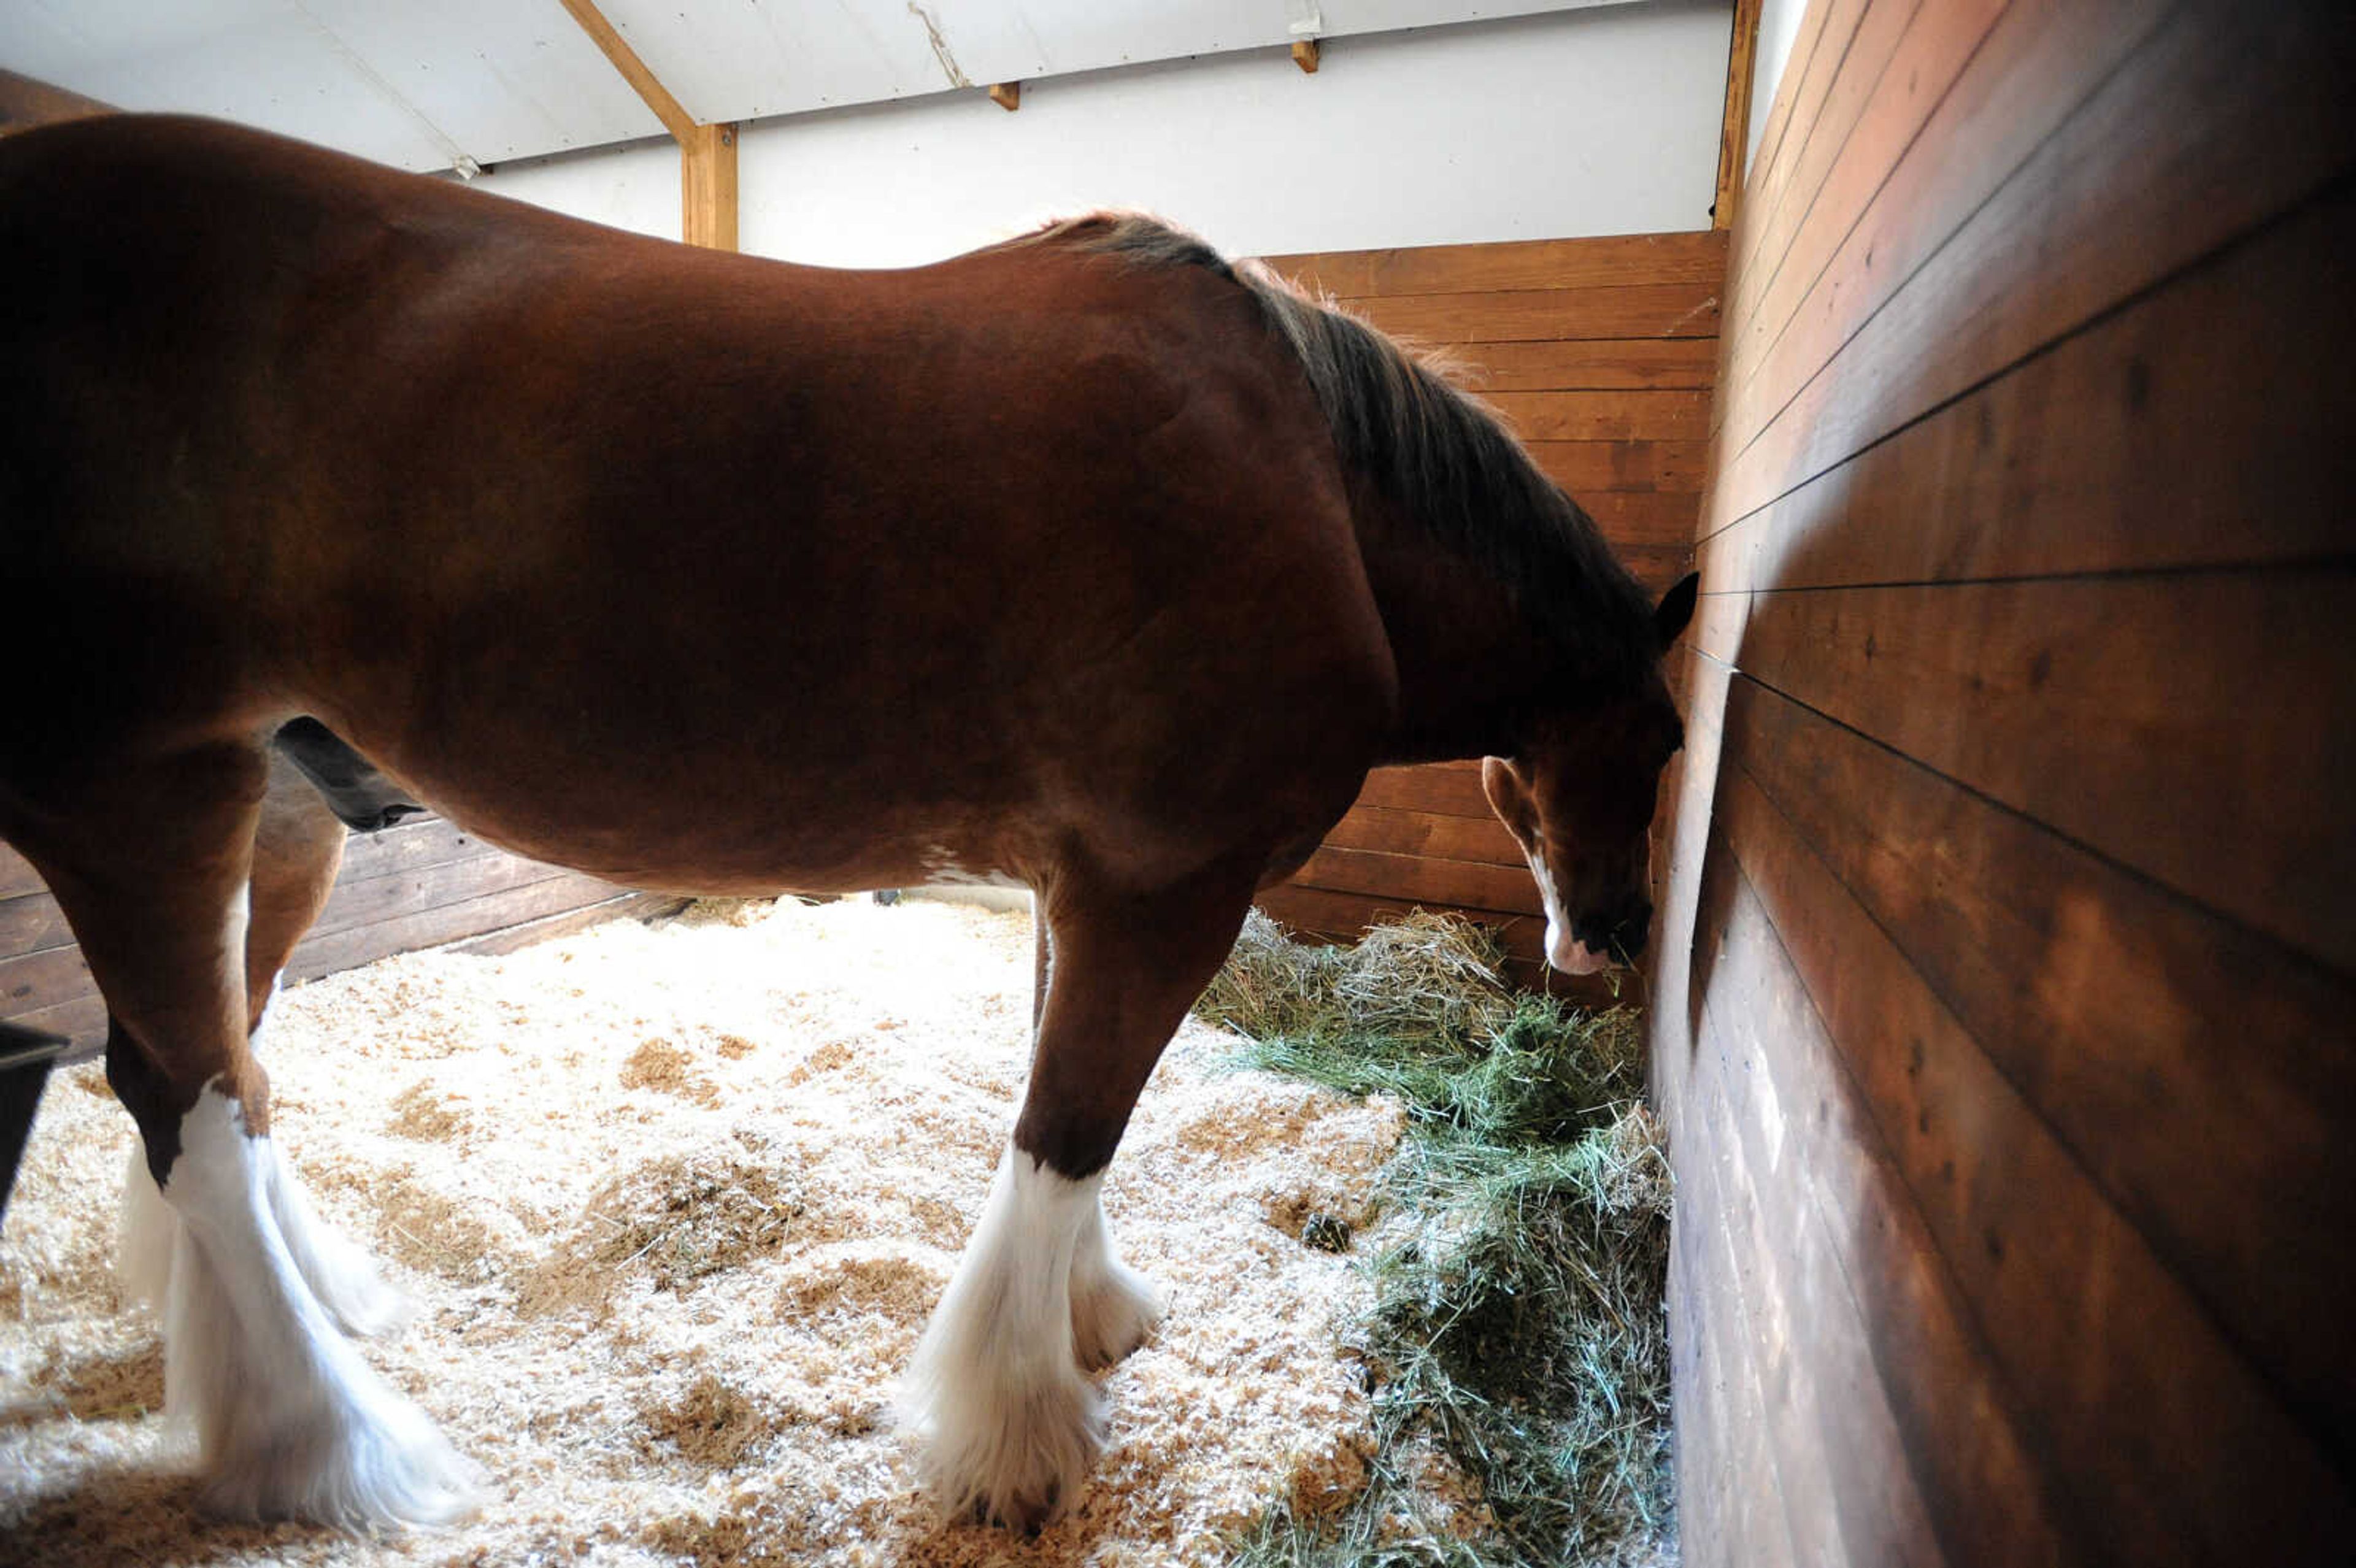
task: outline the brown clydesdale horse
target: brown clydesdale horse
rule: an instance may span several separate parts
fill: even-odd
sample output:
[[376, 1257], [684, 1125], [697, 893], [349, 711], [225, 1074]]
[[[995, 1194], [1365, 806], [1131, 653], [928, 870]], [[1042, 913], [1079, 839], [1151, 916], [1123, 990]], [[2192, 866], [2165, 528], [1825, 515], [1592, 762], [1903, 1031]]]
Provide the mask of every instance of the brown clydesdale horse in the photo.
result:
[[251, 1048], [282, 965], [331, 880], [342, 833], [269, 743], [281, 731], [348, 747], [460, 825], [519, 853], [640, 887], [711, 893], [826, 892], [999, 875], [1036, 891], [1040, 989], [1029, 1088], [985, 1212], [918, 1351], [904, 1400], [931, 1482], [948, 1506], [1031, 1525], [1072, 1498], [1100, 1441], [1100, 1398], [1086, 1373], [1128, 1353], [1159, 1310], [1151, 1289], [1114, 1258], [1097, 1194], [1138, 1093], [1258, 891], [1298, 869], [1378, 763], [1472, 757], [1544, 889], [1552, 961], [1579, 971], [1634, 953], [1648, 925], [1646, 837], [1660, 770], [1681, 737], [1658, 666], [1693, 607], [1690, 579], [1656, 610], [1569, 501], [1479, 407], [1374, 331], [1149, 219], [1091, 217], [935, 266], [881, 273], [803, 268], [637, 238], [223, 124], [126, 115], [0, 142], [0, 542], [12, 635], [0, 749], [0, 834], [39, 869], [69, 916], [112, 1014], [107, 1072], [143, 1135], [125, 1234], [131, 1277], [165, 1312], [170, 1404], [193, 1422], [215, 1504], [369, 1528], [462, 1512], [473, 1477], [423, 1415], [370, 1372], [345, 1336], [389, 1322], [391, 1299], [367, 1259], [318, 1223], [270, 1139], [266, 1079]]

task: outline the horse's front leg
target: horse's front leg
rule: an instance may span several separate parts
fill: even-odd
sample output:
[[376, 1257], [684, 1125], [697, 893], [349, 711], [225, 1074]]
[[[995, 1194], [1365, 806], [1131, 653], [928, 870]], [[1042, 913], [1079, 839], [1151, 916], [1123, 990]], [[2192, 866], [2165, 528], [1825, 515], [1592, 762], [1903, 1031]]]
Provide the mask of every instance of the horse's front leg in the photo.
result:
[[1040, 914], [1052, 941], [1053, 962], [1023, 1107], [977, 1227], [916, 1354], [902, 1397], [903, 1415], [918, 1439], [925, 1475], [945, 1508], [1031, 1531], [1070, 1503], [1102, 1445], [1103, 1400], [1085, 1373], [1120, 1360], [1149, 1333], [1161, 1310], [1150, 1285], [1114, 1258], [1098, 1202], [1103, 1176], [1140, 1092], [1184, 1012], [1231, 947], [1256, 881], [1252, 870], [1221, 867], [1177, 888], [1122, 896], [1063, 884], [1043, 898]]

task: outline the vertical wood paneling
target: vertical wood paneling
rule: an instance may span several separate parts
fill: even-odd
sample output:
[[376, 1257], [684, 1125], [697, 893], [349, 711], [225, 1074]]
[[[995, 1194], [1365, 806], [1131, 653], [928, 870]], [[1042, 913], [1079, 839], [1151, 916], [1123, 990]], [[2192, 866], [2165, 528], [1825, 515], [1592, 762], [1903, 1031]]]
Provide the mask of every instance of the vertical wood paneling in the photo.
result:
[[[2356, 305], [2345, 280], [2356, 240], [2356, 12], [2322, 3], [1822, 0], [1804, 26], [1735, 233], [1700, 562], [1688, 750], [1675, 775], [1653, 1042], [1687, 1237], [1671, 1286], [1687, 1561], [1744, 1564], [1769, 1492], [1804, 1556], [1840, 1562], [2338, 1563], [2356, 1533], [2356, 1352], [2343, 1325], [2356, 1285], [2356, 832], [2351, 832], [2356, 457]], [[1750, 1413], [1724, 1392], [1728, 1366], [1757, 1369], [1773, 1456], [1708, 1425]]]
[[[1271, 266], [1387, 329], [1450, 353], [1472, 388], [1514, 427], [1542, 470], [1584, 504], [1623, 561], [1656, 594], [1692, 568], [1716, 365], [1727, 234], [1708, 232], [1441, 247], [1269, 258]], [[1542, 978], [1543, 912], [1518, 848], [1485, 805], [1474, 763], [1376, 772], [1357, 804], [1294, 882], [1264, 897], [1264, 907], [1301, 931], [1348, 938], [1372, 922], [1418, 907], [1456, 910], [1499, 927], [1523, 979]], [[1602, 1001], [1636, 994], [1593, 983], [1578, 992]]]

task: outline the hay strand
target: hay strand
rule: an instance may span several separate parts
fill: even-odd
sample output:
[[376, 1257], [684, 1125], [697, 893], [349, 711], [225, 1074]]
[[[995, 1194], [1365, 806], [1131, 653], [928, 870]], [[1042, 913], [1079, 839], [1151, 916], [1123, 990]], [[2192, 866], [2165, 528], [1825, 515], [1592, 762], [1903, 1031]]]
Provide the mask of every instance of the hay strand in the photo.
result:
[[1420, 915], [1376, 930], [1352, 950], [1294, 944], [1271, 923], [1255, 920], [1202, 1008], [1251, 1038], [1236, 1061], [1351, 1093], [1394, 1095], [1405, 1104], [1411, 1132], [1385, 1177], [1386, 1218], [1361, 1255], [1376, 1299], [1347, 1330], [1375, 1378], [1376, 1442], [1365, 1490], [1339, 1509], [1275, 1509], [1254, 1523], [1238, 1559], [1251, 1568], [1355, 1568], [1398, 1563], [1463, 1565], [1657, 1563], [1675, 1560], [1665, 1296], [1671, 1185], [1660, 1124], [1643, 1104], [1644, 1035], [1639, 1016], [1624, 1008], [1587, 1015], [1505, 987], [1488, 934], [1457, 919]]

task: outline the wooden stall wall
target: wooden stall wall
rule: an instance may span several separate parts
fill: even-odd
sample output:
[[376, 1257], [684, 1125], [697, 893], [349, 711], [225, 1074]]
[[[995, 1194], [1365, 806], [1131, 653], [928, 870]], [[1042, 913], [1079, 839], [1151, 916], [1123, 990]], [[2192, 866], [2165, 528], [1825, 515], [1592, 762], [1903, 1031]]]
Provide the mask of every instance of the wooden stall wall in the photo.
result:
[[2322, 3], [1815, 0], [1789, 63], [1737, 225], [1700, 562], [1704, 583], [1653, 1028], [1679, 1189], [1672, 1294], [1684, 1560], [1692, 1564], [2345, 1563], [2356, 1551], [2356, 6]]
[[[484, 950], [499, 950], [602, 919], [658, 908], [669, 901], [509, 855], [437, 818], [426, 817], [349, 839], [331, 901], [290, 961], [286, 979], [303, 981], [397, 953], [465, 941]], [[60, 912], [32, 867], [7, 847], [0, 845], [0, 1018], [73, 1039], [77, 1055], [103, 1046], [105, 1008]]]
[[[1701, 498], [1727, 234], [1710, 231], [1270, 257], [1270, 265], [1398, 336], [1447, 351], [1468, 370], [1468, 383], [1510, 423], [1544, 470], [1584, 504], [1625, 561], [1657, 596], [1689, 569]], [[1476, 763], [1376, 771], [1355, 806], [1301, 874], [1261, 903], [1300, 931], [1343, 938], [1413, 907], [1455, 910], [1498, 925], [1528, 979], [1540, 972], [1544, 916], [1520, 851], [1483, 798]]]

